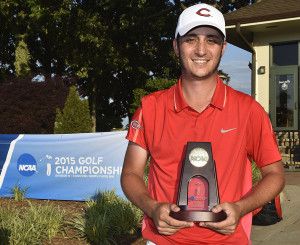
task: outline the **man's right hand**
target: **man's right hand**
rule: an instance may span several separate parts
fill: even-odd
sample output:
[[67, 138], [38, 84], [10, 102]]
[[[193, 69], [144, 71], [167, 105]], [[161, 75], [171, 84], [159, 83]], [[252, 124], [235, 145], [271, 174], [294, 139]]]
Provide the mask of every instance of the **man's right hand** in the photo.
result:
[[169, 215], [171, 211], [176, 212], [180, 211], [180, 209], [177, 205], [168, 203], [157, 203], [152, 212], [152, 217], [151, 217], [159, 233], [163, 235], [172, 235], [174, 234], [181, 229], [185, 228], [189, 228], [194, 226], [194, 222], [180, 221], [173, 218]]

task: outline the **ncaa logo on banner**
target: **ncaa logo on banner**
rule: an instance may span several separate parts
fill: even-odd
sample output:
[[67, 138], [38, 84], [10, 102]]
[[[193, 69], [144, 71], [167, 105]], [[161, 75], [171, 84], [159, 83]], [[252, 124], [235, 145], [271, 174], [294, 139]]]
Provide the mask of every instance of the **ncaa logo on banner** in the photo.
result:
[[21, 175], [28, 177], [32, 176], [37, 170], [37, 163], [34, 157], [31, 155], [27, 153], [26, 153], [24, 154], [23, 154], [18, 158], [17, 167], [18, 170]]

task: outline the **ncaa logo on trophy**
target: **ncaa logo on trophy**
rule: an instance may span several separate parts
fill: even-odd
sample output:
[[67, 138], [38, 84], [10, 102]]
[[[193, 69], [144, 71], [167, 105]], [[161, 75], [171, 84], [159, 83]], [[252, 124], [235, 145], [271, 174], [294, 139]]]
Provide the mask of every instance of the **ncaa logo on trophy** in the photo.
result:
[[189, 159], [191, 163], [192, 164], [196, 167], [202, 167], [206, 165], [209, 159], [209, 155], [208, 154], [204, 149], [200, 148], [196, 148], [192, 150], [189, 155]]

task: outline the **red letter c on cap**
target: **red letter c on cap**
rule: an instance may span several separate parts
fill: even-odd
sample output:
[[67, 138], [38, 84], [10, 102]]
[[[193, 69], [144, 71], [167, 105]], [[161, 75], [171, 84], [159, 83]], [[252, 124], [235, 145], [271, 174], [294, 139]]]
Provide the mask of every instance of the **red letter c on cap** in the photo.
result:
[[210, 12], [210, 10], [206, 8], [201, 8], [203, 9], [198, 10], [196, 13], [201, 16], [207, 17], [211, 17], [210, 16], [209, 12], [208, 14], [201, 13], [204, 11]]

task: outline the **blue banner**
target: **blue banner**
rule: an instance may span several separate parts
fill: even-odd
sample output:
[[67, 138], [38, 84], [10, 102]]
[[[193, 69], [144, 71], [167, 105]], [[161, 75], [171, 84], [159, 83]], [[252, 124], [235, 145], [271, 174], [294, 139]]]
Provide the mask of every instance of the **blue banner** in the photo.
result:
[[19, 183], [22, 188], [26, 186], [30, 188], [27, 190], [28, 198], [41, 199], [66, 200], [76, 200], [81, 201], [93, 196], [98, 190], [102, 191], [116, 189], [116, 194], [124, 196], [120, 184], [120, 177], [125, 153], [127, 146], [127, 141], [125, 138], [127, 131], [116, 132], [81, 134], [43, 135], [0, 135], [0, 196], [6, 197], [9, 190]]

